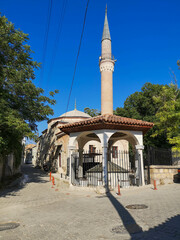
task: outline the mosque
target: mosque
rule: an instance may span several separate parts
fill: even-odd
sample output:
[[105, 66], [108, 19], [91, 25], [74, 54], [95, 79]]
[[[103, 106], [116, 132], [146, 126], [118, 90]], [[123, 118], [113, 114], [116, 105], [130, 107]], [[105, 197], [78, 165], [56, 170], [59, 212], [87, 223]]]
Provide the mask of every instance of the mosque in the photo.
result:
[[[71, 184], [79, 186], [102, 186], [106, 188], [110, 187], [115, 188], [119, 182], [122, 187], [127, 187], [131, 185], [145, 185], [144, 174], [143, 151], [143, 136], [147, 131], [153, 127], [153, 123], [113, 115], [113, 74], [115, 62], [111, 50], [111, 40], [107, 16], [107, 7], [105, 14], [104, 26], [101, 44], [101, 56], [99, 59], [99, 65], [101, 76], [101, 116], [92, 117], [83, 112], [77, 110], [76, 108], [72, 111], [67, 112], [58, 117], [49, 120], [47, 129], [43, 131], [37, 144], [37, 153], [35, 165], [42, 165], [48, 162], [59, 173], [61, 178], [67, 180]], [[131, 145], [135, 156], [132, 158], [129, 153], [129, 144]]]

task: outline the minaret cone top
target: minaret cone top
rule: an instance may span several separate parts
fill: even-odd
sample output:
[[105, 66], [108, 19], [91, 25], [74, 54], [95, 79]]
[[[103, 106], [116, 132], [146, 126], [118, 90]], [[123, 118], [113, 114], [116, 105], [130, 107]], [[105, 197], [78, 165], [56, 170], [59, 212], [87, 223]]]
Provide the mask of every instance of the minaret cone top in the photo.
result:
[[102, 42], [104, 39], [108, 39], [111, 40], [109, 28], [107, 16], [107, 4], [106, 7], [105, 14], [104, 27], [103, 31]]

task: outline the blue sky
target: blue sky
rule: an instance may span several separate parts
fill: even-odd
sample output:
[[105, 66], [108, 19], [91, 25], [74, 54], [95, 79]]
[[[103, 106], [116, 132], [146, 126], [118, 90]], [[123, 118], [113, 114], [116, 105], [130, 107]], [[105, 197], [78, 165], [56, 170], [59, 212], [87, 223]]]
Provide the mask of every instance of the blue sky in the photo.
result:
[[[156, 84], [167, 84], [171, 82], [170, 69], [174, 71], [178, 80], [180, 77], [180, 71], [177, 66], [176, 62], [180, 57], [180, 20], [179, 16], [180, 8], [180, 0], [128, 0], [124, 1], [118, 0], [90, 0], [87, 15], [85, 29], [74, 83], [69, 106], [69, 111], [74, 109], [74, 103], [76, 98], [78, 110], [83, 111], [85, 107], [100, 109], [101, 80], [99, 71], [98, 60], [101, 53], [101, 40], [103, 28], [105, 8], [106, 2], [108, 6], [108, 18], [112, 42], [112, 50], [113, 54], [117, 60], [113, 78], [113, 89], [114, 109], [121, 107], [128, 96], [136, 91], [140, 91], [144, 83], [149, 82]], [[43, 66], [44, 72], [44, 76], [41, 82], [41, 70], [36, 71], [36, 80], [33, 82], [38, 86], [42, 87], [46, 92], [56, 89], [60, 91], [55, 97], [57, 104], [53, 107], [54, 111], [54, 117], [58, 117], [66, 111], [67, 104], [75, 63], [83, 22], [84, 14], [86, 6], [86, 1], [78, 0], [68, 0], [61, 32], [56, 53], [53, 69], [49, 75], [51, 62], [54, 55], [53, 47], [55, 42], [58, 27], [58, 23], [62, 13], [62, 9], [64, 0], [53, 0], [52, 14], [47, 47], [46, 60]], [[0, 0], [0, 8], [1, 14], [6, 16], [9, 20], [14, 23], [16, 28], [20, 28], [23, 32], [28, 33], [30, 38], [29, 44], [34, 52], [33, 59], [42, 62], [43, 56], [43, 48], [47, 19], [49, 0]], [[46, 121], [38, 124], [40, 132], [47, 127]]]

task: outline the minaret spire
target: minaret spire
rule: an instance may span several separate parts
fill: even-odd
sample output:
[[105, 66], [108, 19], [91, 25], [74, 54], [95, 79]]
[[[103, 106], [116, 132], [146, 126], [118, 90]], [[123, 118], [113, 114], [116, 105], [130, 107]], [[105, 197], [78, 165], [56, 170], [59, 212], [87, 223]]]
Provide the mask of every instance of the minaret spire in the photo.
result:
[[76, 98], [75, 101], [75, 110], [77, 110], [76, 102]]
[[113, 78], [114, 64], [115, 62], [113, 58], [112, 60], [111, 44], [111, 40], [108, 22], [107, 15], [107, 6], [106, 4], [105, 16], [103, 32], [101, 44], [101, 56], [99, 59], [99, 64], [101, 75], [101, 113], [102, 115], [106, 114], [110, 114], [113, 115]]
[[108, 39], [111, 40], [109, 28], [107, 16], [107, 5], [106, 3], [105, 15], [104, 26], [102, 38], [102, 42], [104, 39]]

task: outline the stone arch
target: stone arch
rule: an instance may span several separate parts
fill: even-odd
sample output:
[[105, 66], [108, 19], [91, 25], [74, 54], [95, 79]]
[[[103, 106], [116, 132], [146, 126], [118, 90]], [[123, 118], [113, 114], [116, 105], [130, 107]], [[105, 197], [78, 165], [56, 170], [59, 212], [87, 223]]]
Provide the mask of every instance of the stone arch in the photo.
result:
[[80, 148], [82, 149], [85, 145], [87, 143], [90, 141], [95, 140], [93, 141], [101, 142], [101, 141], [98, 135], [92, 131], [85, 131], [87, 132], [82, 132], [75, 136], [71, 141], [73, 146], [79, 149]]
[[139, 141], [133, 132], [129, 131], [128, 131], [119, 130], [115, 131], [109, 136], [108, 143], [109, 148], [116, 142], [119, 140], [127, 140], [135, 149], [135, 146], [140, 144]]
[[78, 177], [81, 179], [83, 176], [83, 162], [84, 156], [83, 149], [86, 143], [93, 140], [98, 142], [101, 143], [101, 141], [98, 135], [92, 131], [84, 131], [86, 132], [75, 133], [71, 134], [70, 137], [69, 142], [71, 145], [71, 149], [70, 154], [74, 153], [73, 152], [79, 157], [74, 157], [78, 159], [78, 163], [74, 163], [78, 165]]

